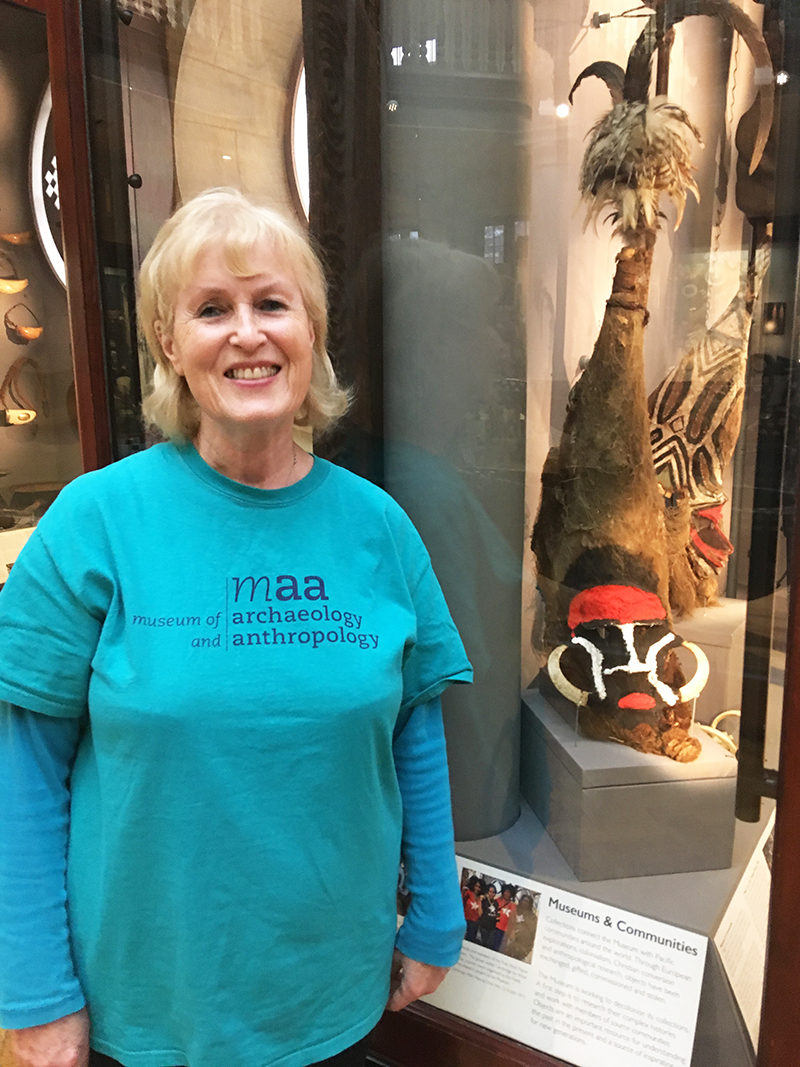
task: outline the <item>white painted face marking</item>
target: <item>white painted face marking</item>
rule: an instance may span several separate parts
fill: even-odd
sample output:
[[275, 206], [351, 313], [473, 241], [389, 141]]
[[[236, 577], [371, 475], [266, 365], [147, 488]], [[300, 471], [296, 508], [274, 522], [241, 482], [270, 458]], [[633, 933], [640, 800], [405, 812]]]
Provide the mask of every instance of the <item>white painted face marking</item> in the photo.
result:
[[660, 650], [674, 640], [674, 635], [670, 633], [666, 634], [661, 640], [652, 644], [649, 648], [644, 663], [639, 657], [635, 649], [634, 643], [635, 623], [629, 624], [611, 624], [621, 631], [629, 657], [628, 663], [603, 670], [604, 674], [608, 675], [620, 671], [631, 674], [636, 673], [645, 673], [648, 680], [667, 706], [673, 706], [678, 702], [678, 698], [672, 689], [657, 677], [657, 657]]
[[603, 667], [603, 653], [589, 639], [582, 637], [572, 637], [572, 643], [583, 647], [589, 654], [591, 662], [592, 678], [596, 693], [600, 700], [605, 700], [608, 693], [602, 676], [619, 672], [634, 674], [645, 674], [649, 683], [667, 706], [671, 707], [678, 703], [679, 698], [671, 687], [657, 677], [657, 658], [660, 651], [675, 640], [674, 634], [669, 633], [649, 647], [645, 660], [641, 660], [635, 648], [634, 640], [636, 623], [628, 624], [611, 624], [620, 631], [628, 654], [628, 661], [624, 664], [608, 668]]
[[573, 637], [571, 642], [586, 649], [590, 656], [591, 661], [592, 677], [596, 692], [598, 696], [601, 700], [606, 700], [607, 692], [602, 676], [602, 667], [603, 657], [601, 651], [592, 643], [588, 639], [581, 637]]
[[670, 633], [658, 642], [651, 645], [646, 657], [646, 663], [649, 669], [648, 679], [667, 705], [671, 707], [678, 703], [679, 697], [675, 693], [673, 689], [657, 677], [657, 656], [659, 651], [674, 640], [674, 635]]

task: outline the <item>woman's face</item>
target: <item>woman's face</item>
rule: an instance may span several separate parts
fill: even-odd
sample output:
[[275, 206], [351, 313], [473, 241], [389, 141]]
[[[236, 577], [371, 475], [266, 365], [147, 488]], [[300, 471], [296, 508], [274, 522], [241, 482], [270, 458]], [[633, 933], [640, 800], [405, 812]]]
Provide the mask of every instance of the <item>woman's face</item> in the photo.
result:
[[239, 278], [230, 271], [219, 249], [210, 250], [199, 256], [193, 276], [177, 295], [171, 335], [159, 334], [162, 347], [177, 373], [184, 378], [201, 411], [201, 435], [217, 430], [229, 436], [241, 436], [241, 430], [286, 427], [289, 431], [309, 389], [312, 367], [313, 332], [294, 273], [274, 257], [270, 246], [255, 248], [251, 261], [253, 274]]

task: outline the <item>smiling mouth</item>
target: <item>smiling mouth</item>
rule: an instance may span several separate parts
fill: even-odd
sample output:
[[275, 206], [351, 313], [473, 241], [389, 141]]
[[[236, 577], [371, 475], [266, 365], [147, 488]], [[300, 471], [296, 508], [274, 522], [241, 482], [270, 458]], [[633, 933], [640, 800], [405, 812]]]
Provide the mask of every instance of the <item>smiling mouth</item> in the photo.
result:
[[238, 368], [232, 368], [225, 372], [224, 377], [235, 380], [251, 380], [269, 378], [275, 376], [281, 368], [273, 364], [268, 366], [257, 366]]

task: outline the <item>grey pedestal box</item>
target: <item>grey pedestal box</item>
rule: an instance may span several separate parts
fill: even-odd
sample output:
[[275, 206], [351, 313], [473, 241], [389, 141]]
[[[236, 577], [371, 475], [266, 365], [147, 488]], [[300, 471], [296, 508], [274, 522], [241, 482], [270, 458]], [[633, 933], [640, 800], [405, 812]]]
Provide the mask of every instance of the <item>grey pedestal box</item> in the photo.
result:
[[[692, 617], [675, 620], [675, 630], [683, 639], [698, 644], [708, 657], [711, 680], [697, 698], [694, 710], [695, 720], [709, 724], [715, 716], [727, 710], [740, 708], [744, 662], [744, 646], [747, 600], [720, 598], [714, 606], [697, 609]], [[678, 654], [688, 677], [694, 670], [694, 660], [690, 654], [682, 654], [679, 648]], [[728, 719], [721, 723], [721, 728], [738, 735], [738, 727], [734, 719]]]
[[700, 756], [693, 763], [681, 764], [661, 756], [644, 754], [622, 745], [583, 738], [553, 709], [538, 690], [527, 690], [522, 699], [521, 791], [580, 882], [729, 868], [731, 864], [735, 822], [734, 813], [736, 762], [716, 741], [694, 728], [703, 748]]

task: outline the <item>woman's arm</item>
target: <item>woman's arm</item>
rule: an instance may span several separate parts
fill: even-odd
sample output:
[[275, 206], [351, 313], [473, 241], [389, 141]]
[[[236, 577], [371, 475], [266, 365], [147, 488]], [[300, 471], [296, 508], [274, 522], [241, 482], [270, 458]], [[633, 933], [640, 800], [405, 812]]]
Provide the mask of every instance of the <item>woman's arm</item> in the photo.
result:
[[89, 1045], [89, 1024], [86, 1008], [47, 1024], [20, 1029], [8, 1032], [10, 1047], [14, 1055], [14, 1063], [19, 1067], [88, 1067]]
[[66, 906], [66, 861], [69, 815], [68, 780], [81, 730], [81, 720], [46, 716], [0, 701], [0, 1026], [14, 1032], [10, 1038], [20, 1063], [54, 1067], [82, 1067], [88, 1054], [88, 1025], [83, 1009], [85, 1001], [72, 962]]
[[397, 938], [394, 990], [388, 1004], [389, 1010], [398, 1010], [418, 997], [434, 990], [459, 956], [465, 929], [464, 912], [455, 860], [451, 805], [441, 704], [438, 698], [415, 707], [394, 742], [394, 759], [403, 805], [403, 854], [406, 870], [406, 883], [411, 893], [411, 904]]

